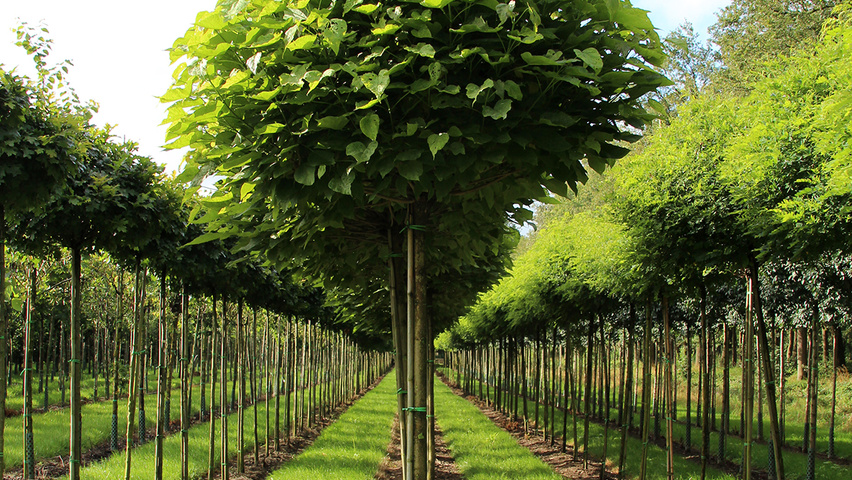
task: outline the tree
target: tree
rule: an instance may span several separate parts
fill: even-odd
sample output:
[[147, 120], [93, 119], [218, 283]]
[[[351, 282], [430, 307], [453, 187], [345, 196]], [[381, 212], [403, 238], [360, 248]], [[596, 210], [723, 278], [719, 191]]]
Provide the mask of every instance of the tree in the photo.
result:
[[[410, 392], [425, 394], [427, 352], [421, 346], [431, 343], [426, 292], [429, 265], [426, 242], [451, 217], [445, 210], [472, 217], [526, 203], [550, 190], [563, 194], [587, 177], [581, 158], [599, 171], [627, 151], [617, 143], [636, 139], [628, 124], [639, 128], [649, 118], [637, 100], [664, 80], [648, 66], [662, 61], [657, 38], [645, 13], [621, 2], [543, 1], [523, 5], [427, 0], [420, 4], [396, 2], [382, 7], [359, 3], [220, 3], [215, 12], [200, 14], [195, 25], [173, 48], [172, 59], [187, 58], [176, 70], [176, 85], [162, 97], [169, 103], [171, 147], [192, 146], [186, 175], [224, 175], [218, 210], [211, 214], [223, 225], [236, 217], [255, 217], [257, 229], [241, 235], [224, 226], [209, 239], [236, 234], [259, 251], [307, 243], [322, 231], [341, 227], [359, 211], [390, 212], [396, 225], [407, 228], [409, 349]], [[407, 411], [414, 439], [407, 470], [415, 478], [426, 477], [425, 396], [409, 400]], [[453, 232], [479, 242], [475, 230]], [[467, 258], [468, 249], [453, 253]], [[269, 256], [276, 263], [284, 255]], [[283, 232], [288, 241], [276, 241]]]
[[[7, 338], [8, 332], [5, 305], [6, 292], [5, 251], [8, 217], [24, 213], [43, 204], [62, 184], [68, 171], [74, 166], [74, 126], [61, 115], [51, 111], [50, 106], [40, 101], [34, 93], [27, 90], [27, 82], [0, 69], [0, 337]], [[6, 342], [0, 342], [0, 454], [3, 450], [3, 435], [5, 423], [5, 413], [7, 357]], [[5, 465], [0, 455], [0, 477], [5, 469]]]

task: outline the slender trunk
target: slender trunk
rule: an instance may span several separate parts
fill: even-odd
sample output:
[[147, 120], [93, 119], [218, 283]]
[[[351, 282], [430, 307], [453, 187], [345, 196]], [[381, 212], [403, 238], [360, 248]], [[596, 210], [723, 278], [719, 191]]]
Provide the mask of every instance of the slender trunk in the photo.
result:
[[807, 457], [807, 478], [811, 479], [815, 478], [815, 463], [816, 445], [818, 398], [818, 350], [816, 347], [820, 330], [820, 320], [818, 307], [814, 300], [813, 311], [813, 320], [811, 328], [810, 363], [810, 368], [808, 374], [809, 382], [813, 386], [809, 389], [810, 395], [810, 405], [809, 420], [810, 426]]
[[138, 258], [135, 269], [134, 290], [133, 325], [131, 335], [131, 344], [129, 373], [128, 402], [126, 429], [125, 464], [124, 480], [130, 480], [131, 467], [133, 444], [133, 428], [135, 416], [136, 402], [136, 390], [139, 377], [136, 373], [140, 368], [141, 333], [140, 329], [141, 323], [141, 311], [142, 307], [141, 296], [141, 279], [140, 262]]
[[743, 345], [744, 349], [743, 368], [744, 377], [743, 390], [743, 415], [745, 423], [743, 430], [743, 457], [742, 461], [743, 475], [743, 480], [751, 480], [752, 475], [751, 468], [751, 457], [753, 438], [754, 378], [754, 336], [753, 332], [754, 292], [752, 278], [748, 277], [745, 329]]
[[5, 472], [5, 461], [3, 457], [4, 450], [5, 422], [7, 378], [6, 372], [7, 368], [7, 344], [6, 340], [8, 328], [8, 322], [5, 303], [6, 293], [5, 238], [6, 234], [5, 211], [4, 205], [0, 204], [0, 378], [0, 412], [0, 478], [2, 478]]
[[797, 380], [801, 380], [804, 379], [806, 365], [808, 356], [807, 351], [806, 327], [797, 327]]
[[671, 480], [674, 476], [674, 458], [673, 419], [675, 412], [673, 406], [673, 383], [672, 362], [674, 356], [669, 311], [668, 297], [664, 295], [662, 299], [665, 334], [665, 349], [666, 353], [665, 370], [665, 393], [666, 423], [667, 466], [667, 477]]
[[189, 480], [189, 471], [188, 467], [189, 455], [189, 437], [188, 430], [190, 426], [190, 407], [188, 389], [191, 389], [192, 376], [190, 370], [189, 353], [188, 324], [188, 297], [185, 284], [182, 284], [181, 299], [181, 328], [180, 333], [181, 337], [180, 344], [181, 351], [180, 364], [181, 390], [180, 406], [181, 428], [181, 480]]
[[428, 208], [424, 205], [414, 205], [412, 221], [409, 225], [410, 242], [411, 250], [410, 255], [413, 262], [413, 274], [409, 277], [412, 282], [410, 298], [414, 302], [411, 307], [414, 325], [409, 329], [409, 351], [413, 372], [413, 384], [409, 391], [413, 391], [413, 401], [411, 413], [414, 441], [411, 451], [414, 462], [413, 479], [427, 478], [428, 472], [429, 445], [434, 439], [427, 420], [428, 375], [429, 371], [428, 365], [429, 345], [433, 342], [427, 303], [427, 284], [424, 234], [421, 230], [427, 223]]
[[166, 366], [167, 347], [166, 332], [167, 328], [165, 316], [166, 306], [166, 277], [164, 271], [160, 277], [160, 289], [158, 325], [157, 335], [158, 351], [158, 357], [157, 380], [158, 384], [157, 393], [157, 415], [155, 445], [155, 480], [162, 480], [163, 468], [163, 443], [164, 425], [166, 421], [164, 417], [165, 411], [165, 404], [166, 376], [165, 372]]
[[119, 340], [119, 333], [121, 321], [124, 317], [123, 304], [124, 280], [124, 271], [120, 269], [118, 278], [117, 307], [116, 316], [114, 321], [113, 368], [112, 414], [111, 421], [111, 436], [110, 447], [113, 452], [118, 451], [118, 406], [119, 384], [120, 347]]
[[[609, 424], [610, 410], [610, 398], [608, 390], [608, 379], [607, 386], [604, 392], [604, 426], [602, 459], [599, 477], [600, 480], [604, 480], [606, 471], [606, 461], [608, 450]], [[602, 372], [606, 375], [609, 369], [608, 360], [608, 355], [604, 333], [604, 316], [599, 313], [600, 329], [601, 355], [602, 359]]]
[[23, 386], [24, 401], [22, 414], [24, 435], [23, 442], [23, 478], [30, 480], [35, 480], [35, 469], [32, 411], [33, 413], [32, 370], [31, 346], [34, 320], [34, 305], [36, 297], [37, 281], [37, 269], [34, 264], [30, 270], [29, 292], [27, 297], [26, 318], [23, 349], [24, 353]]
[[648, 443], [650, 427], [651, 376], [651, 367], [650, 363], [651, 349], [651, 310], [650, 299], [646, 302], [645, 311], [645, 323], [643, 345], [643, 357], [642, 416], [642, 454], [641, 459], [639, 480], [646, 480], [647, 470]]
[[257, 390], [258, 392], [257, 381], [257, 339], [256, 335], [257, 329], [257, 313], [255, 308], [252, 311], [253, 316], [251, 338], [251, 354], [249, 358], [250, 364], [251, 390], [251, 400], [253, 408], [253, 428], [254, 442], [253, 459], [255, 465], [259, 464], [259, 450], [258, 413], [257, 409], [258, 399]]
[[590, 319], [588, 327], [586, 353], [586, 373], [584, 395], [584, 437], [583, 441], [584, 447], [584, 459], [583, 461], [584, 469], [588, 469], [589, 449], [589, 438], [590, 418], [592, 406], [591, 401], [592, 376], [593, 358], [593, 327]]
[[622, 410], [623, 414], [621, 421], [621, 444], [618, 467], [618, 479], [624, 478], [624, 466], [626, 458], [627, 440], [629, 434], [628, 429], [629, 422], [627, 418], [632, 416], [633, 408], [632, 409], [633, 373], [634, 345], [632, 334], [632, 329], [636, 324], [635, 306], [631, 302], [630, 307], [629, 315], [630, 328], [626, 329], [627, 355], [626, 360], [627, 370], [626, 377], [625, 394], [623, 397], [624, 405]]
[[831, 364], [832, 366], [832, 389], [831, 410], [829, 424], [829, 433], [828, 458], [834, 458], [835, 450], [835, 424], [836, 408], [837, 386], [838, 352], [838, 337], [840, 333], [835, 322], [831, 325], [833, 341], [832, 352], [833, 356]]
[[710, 383], [710, 372], [711, 368], [710, 353], [712, 349], [709, 328], [709, 323], [707, 317], [707, 294], [706, 287], [702, 281], [700, 288], [700, 307], [701, 339], [702, 349], [704, 352], [701, 365], [701, 378], [703, 395], [702, 422], [701, 469], [701, 480], [706, 479], [707, 465], [709, 457], [710, 429], [710, 402], [711, 398]]
[[212, 300], [212, 316], [210, 332], [210, 364], [209, 368], [210, 382], [210, 403], [209, 416], [210, 418], [208, 436], [208, 462], [207, 479], [212, 480], [215, 476], [215, 442], [216, 424], [215, 405], [216, 401], [217, 363], [217, 323], [218, 319], [216, 306], [217, 300], [215, 295]]
[[243, 323], [243, 300], [241, 297], [238, 302], [238, 310], [237, 314], [238, 320], [236, 328], [236, 346], [234, 355], [237, 368], [236, 383], [239, 383], [239, 396], [237, 405], [238, 411], [237, 442], [237, 473], [244, 473], [244, 458], [242, 454], [244, 447], [244, 424], [245, 420], [244, 416], [245, 394], [245, 364], [243, 352], [244, 344]]
[[229, 480], [228, 430], [227, 411], [228, 400], [227, 395], [227, 365], [229, 351], [228, 350], [228, 331], [227, 304], [223, 299], [222, 308], [221, 337], [220, 378], [220, 418], [221, 422], [220, 433], [220, 478], [223, 480]]
[[[71, 354], [70, 365], [70, 378], [71, 410], [69, 476], [70, 480], [78, 480], [80, 476], [80, 463], [82, 455], [82, 440], [81, 429], [82, 425], [81, 382], [81, 365], [82, 357], [80, 316], [81, 298], [81, 249], [76, 246], [72, 248], [71, 310], [70, 329]], [[0, 402], [0, 406], [5, 406], [5, 389], [0, 395], [4, 398]], [[1, 326], [3, 334], [2, 338], [6, 338], [6, 329]], [[5, 368], [0, 367], [0, 371], [5, 374]], [[5, 349], [6, 342], [4, 340], [3, 344]]]
[[775, 385], [775, 374], [768, 339], [766, 326], [763, 313], [757, 261], [752, 257], [750, 267], [753, 290], [753, 304], [758, 326], [758, 341], [761, 358], [762, 371], [765, 377], [766, 401], [769, 410], [771, 437], [771, 443], [770, 454], [771, 458], [770, 467], [770, 478], [781, 480], [785, 479], [782, 450], [783, 442], [780, 431]]

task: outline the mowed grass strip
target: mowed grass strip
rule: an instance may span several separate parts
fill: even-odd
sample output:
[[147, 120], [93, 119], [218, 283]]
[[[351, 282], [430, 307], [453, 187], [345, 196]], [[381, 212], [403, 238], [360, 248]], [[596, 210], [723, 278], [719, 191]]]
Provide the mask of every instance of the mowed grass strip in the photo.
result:
[[[35, 461], [47, 458], [68, 455], [70, 446], [69, 423], [69, 409], [59, 409], [40, 414], [32, 414]], [[82, 451], [84, 452], [101, 443], [109, 440], [112, 420], [112, 400], [104, 400], [82, 406]], [[5, 430], [5, 448], [4, 455], [7, 467], [16, 467], [22, 465], [23, 454], [22, 435], [23, 429], [22, 416], [7, 418]], [[126, 433], [127, 397], [118, 399], [118, 438], [123, 439]], [[156, 394], [145, 395], [146, 412], [146, 426], [151, 429], [156, 423]], [[172, 391], [171, 418], [176, 418], [179, 414], [179, 407], [174, 400], [179, 399], [180, 391], [176, 389]], [[192, 416], [199, 412], [200, 396], [196, 390], [193, 394]], [[134, 421], [138, 421], [138, 405]]]
[[[189, 429], [189, 473], [191, 478], [195, 478], [208, 471], [209, 422], [205, 421]], [[123, 477], [125, 465], [124, 449], [101, 461], [81, 468], [81, 478], [96, 480], [111, 480]], [[146, 443], [134, 448], [132, 454], [131, 479], [136, 480], [155, 479], [155, 442], [150, 440]], [[164, 438], [163, 443], [164, 461], [163, 478], [173, 479], [181, 477], [180, 432], [175, 432]], [[237, 453], [238, 411], [226, 416], [228, 423], [229, 445], [228, 456], [233, 459]], [[246, 451], [254, 446], [253, 423], [253, 410], [249, 407], [245, 407], [244, 428], [243, 428]], [[258, 427], [261, 443], [265, 434], [266, 416], [265, 402], [261, 401], [258, 405]], [[216, 418], [215, 466], [220, 465], [221, 437], [221, 419]], [[274, 405], [270, 405], [271, 415], [270, 421], [274, 422]], [[282, 408], [282, 425], [284, 408]]]
[[[668, 478], [666, 468], [666, 450], [649, 442], [646, 476], [647, 480], [664, 480]], [[639, 476], [642, 450], [642, 443], [640, 439], [633, 436], [628, 436], [624, 471], [626, 478], [635, 478]], [[674, 457], [674, 478], [683, 480], [700, 478], [700, 463], [686, 459], [676, 453]], [[589, 454], [593, 457], [599, 459], [603, 456], [604, 426], [594, 422], [590, 422], [589, 433]], [[617, 464], [620, 450], [621, 432], [613, 420], [608, 431], [608, 442], [607, 459], [610, 464]], [[736, 480], [736, 476], [728, 474], [708, 464], [706, 479], [711, 480]], [[561, 437], [564, 412], [556, 408], [555, 415], [555, 421], [557, 436]], [[584, 429], [583, 417], [579, 415], [577, 419], [579, 450], [582, 452]], [[573, 423], [570, 414], [567, 421], [568, 434], [567, 445], [573, 445]], [[528, 411], [533, 413], [535, 406], [535, 401], [528, 399]], [[448, 389], [442, 382], [436, 380], [436, 393], [438, 384]], [[560, 437], [557, 441], [562, 442]]]
[[436, 380], [434, 389], [436, 410], [436, 419], [440, 424], [443, 431], [443, 437], [464, 477], [470, 480], [508, 479], [527, 480], [553, 480], [562, 478], [547, 465], [536, 457], [526, 448], [522, 446], [508, 433], [495, 425], [475, 406], [466, 400], [453, 394], [440, 380]]
[[390, 372], [379, 385], [354, 404], [336, 421], [325, 429], [312, 445], [287, 464], [270, 474], [268, 480], [300, 479], [331, 479], [335, 480], [370, 479], [374, 477], [385, 454], [392, 435], [392, 425], [397, 406], [395, 372]]

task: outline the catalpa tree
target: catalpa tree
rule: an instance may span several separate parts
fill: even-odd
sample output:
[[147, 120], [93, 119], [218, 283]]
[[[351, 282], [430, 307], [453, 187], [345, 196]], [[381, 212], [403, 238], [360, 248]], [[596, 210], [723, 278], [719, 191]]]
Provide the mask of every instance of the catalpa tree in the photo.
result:
[[[478, 226], [451, 232], [469, 240], [454, 253], [426, 247], [443, 225], [459, 218], [494, 218], [493, 211], [514, 212], [522, 221], [526, 210], [514, 208], [553, 192], [563, 194], [585, 180], [587, 166], [600, 171], [627, 152], [622, 142], [631, 141], [649, 118], [638, 99], [667, 81], [650, 67], [663, 61], [659, 40], [645, 12], [619, 0], [549, 0], [537, 1], [455, 0], [391, 1], [379, 4], [356, 0], [279, 2], [223, 0], [213, 12], [201, 12], [194, 27], [175, 43], [171, 58], [176, 61], [175, 84], [162, 98], [171, 104], [168, 115], [170, 147], [190, 147], [184, 180], [214, 175], [224, 177], [202, 220], [211, 222], [211, 231], [199, 241], [240, 236], [238, 247], [266, 255], [277, 265], [298, 256], [310, 264], [320, 243], [356, 220], [382, 213], [388, 223], [372, 223], [376, 231], [393, 233], [388, 224], [405, 228], [408, 271], [407, 331], [408, 359], [406, 473], [409, 479], [427, 477], [427, 356], [431, 342], [426, 295], [426, 278], [444, 254], [475, 263], [475, 256], [463, 254], [468, 249], [483, 251]], [[351, 256], [359, 255], [356, 242]]]

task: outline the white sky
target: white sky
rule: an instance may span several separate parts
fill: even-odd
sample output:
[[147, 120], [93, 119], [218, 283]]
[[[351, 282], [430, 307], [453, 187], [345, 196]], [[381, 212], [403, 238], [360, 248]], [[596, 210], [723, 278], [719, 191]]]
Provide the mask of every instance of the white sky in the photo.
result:
[[[191, 25], [199, 11], [214, 9], [215, 0], [152, 0], [138, 1], [94, 0], [4, 0], [0, 13], [0, 61], [7, 71], [19, 65], [19, 74], [31, 74], [31, 62], [21, 48], [14, 45], [16, 39], [13, 31], [21, 19], [34, 27], [42, 23], [47, 26], [54, 41], [53, 64], [67, 58], [75, 63], [68, 77], [70, 83], [84, 101], [91, 99], [101, 106], [94, 120], [98, 125], [115, 124], [114, 133], [139, 143], [141, 153], [167, 165], [167, 171], [177, 169], [182, 153], [162, 151], [166, 128], [160, 125], [165, 116], [165, 107], [156, 97], [163, 94], [171, 84], [171, 68], [167, 50]], [[697, 32], [705, 35], [707, 27], [715, 22], [715, 13], [731, 0], [633, 0], [633, 5], [650, 11], [650, 17], [662, 36], [686, 20], [692, 22]]]

